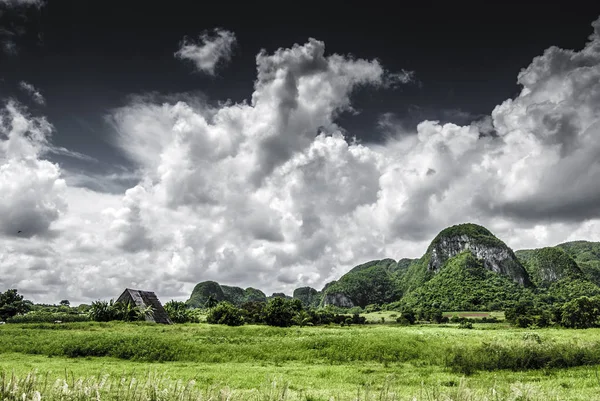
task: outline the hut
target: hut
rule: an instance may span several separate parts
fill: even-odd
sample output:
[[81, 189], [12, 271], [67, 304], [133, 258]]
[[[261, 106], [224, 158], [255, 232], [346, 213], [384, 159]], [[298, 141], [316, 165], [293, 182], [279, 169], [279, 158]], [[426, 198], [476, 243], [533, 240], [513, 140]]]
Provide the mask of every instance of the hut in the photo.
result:
[[124, 292], [118, 297], [117, 302], [132, 304], [136, 306], [145, 308], [149, 306], [153, 308], [153, 313], [146, 315], [146, 321], [165, 324], [172, 324], [167, 313], [154, 292], [138, 290], [126, 288]]

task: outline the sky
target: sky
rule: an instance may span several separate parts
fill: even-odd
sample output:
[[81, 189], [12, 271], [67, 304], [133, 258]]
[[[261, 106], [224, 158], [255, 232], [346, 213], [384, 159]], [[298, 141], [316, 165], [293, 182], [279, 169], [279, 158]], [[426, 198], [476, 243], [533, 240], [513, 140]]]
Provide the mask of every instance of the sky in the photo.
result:
[[54, 303], [67, 298], [74, 304], [118, 297], [125, 287], [155, 291], [162, 300], [187, 300], [195, 284], [204, 280], [289, 294], [302, 285], [320, 289], [356, 265], [374, 259], [420, 257], [433, 237], [446, 226], [467, 222], [484, 225], [514, 249], [541, 247], [581, 239], [600, 242], [600, 6], [566, 3], [560, 6], [528, 4], [488, 10], [422, 3], [393, 13], [381, 7], [352, 7], [333, 2], [326, 7], [305, 3], [293, 12], [221, 5], [209, 12], [190, 2], [0, 0], [0, 292], [13, 287], [35, 302]]

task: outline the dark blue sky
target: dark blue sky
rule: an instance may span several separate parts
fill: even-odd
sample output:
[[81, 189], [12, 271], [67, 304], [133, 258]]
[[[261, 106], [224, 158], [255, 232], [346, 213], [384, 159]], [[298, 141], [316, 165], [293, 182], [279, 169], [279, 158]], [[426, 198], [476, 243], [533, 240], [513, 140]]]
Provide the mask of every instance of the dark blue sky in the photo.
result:
[[[383, 3], [322, 3], [299, 3], [293, 6], [234, 6], [226, 1], [206, 8], [189, 1], [170, 2], [50, 0], [43, 8], [4, 12], [0, 19], [4, 29], [24, 28], [23, 34], [16, 37], [17, 55], [1, 54], [0, 91], [18, 96], [18, 81], [25, 80], [40, 89], [48, 102], [42, 111], [56, 127], [54, 144], [91, 155], [107, 163], [126, 164], [110, 145], [111, 129], [103, 120], [110, 109], [124, 104], [130, 94], [156, 92], [163, 94], [201, 90], [212, 101], [249, 99], [255, 75], [255, 56], [262, 47], [270, 52], [314, 37], [325, 42], [327, 51], [369, 59], [378, 58], [389, 71], [413, 70], [420, 83], [393, 90], [365, 90], [355, 95], [355, 106], [362, 114], [341, 116], [341, 125], [364, 141], [378, 141], [384, 136], [375, 126], [381, 113], [393, 112], [410, 127], [424, 119], [456, 120], [465, 123], [454, 111], [460, 111], [469, 116], [488, 114], [496, 104], [518, 93], [516, 78], [518, 71], [551, 45], [579, 49], [590, 32], [590, 23], [600, 12], [600, 6], [566, 3], [561, 5], [507, 4], [474, 6], [439, 5], [427, 2], [390, 8]], [[195, 73], [190, 65], [173, 58], [183, 36], [195, 37], [204, 30], [221, 27], [235, 32], [238, 42], [232, 61], [214, 77]]]

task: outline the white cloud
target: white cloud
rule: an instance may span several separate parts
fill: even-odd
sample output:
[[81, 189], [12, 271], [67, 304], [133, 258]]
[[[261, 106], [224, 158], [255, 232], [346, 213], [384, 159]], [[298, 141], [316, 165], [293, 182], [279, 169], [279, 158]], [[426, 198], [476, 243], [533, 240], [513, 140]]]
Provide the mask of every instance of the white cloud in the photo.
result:
[[233, 50], [236, 43], [236, 35], [232, 32], [227, 30], [216, 28], [211, 35], [208, 31], [201, 33], [197, 42], [186, 38], [181, 42], [179, 50], [174, 54], [177, 58], [193, 62], [197, 70], [205, 73], [209, 75], [215, 75], [217, 67], [221, 64], [230, 61]]
[[61, 178], [58, 166], [39, 157], [47, 144], [52, 127], [45, 119], [28, 116], [26, 110], [10, 100], [2, 112], [2, 123], [0, 129], [0, 194], [0, 229], [4, 235], [28, 237], [48, 234], [52, 223], [57, 220], [66, 205], [63, 195], [65, 184]]
[[[186, 298], [196, 282], [210, 279], [231, 285], [252, 286], [271, 292], [309, 285], [319, 288], [326, 282], [339, 277], [352, 266], [373, 258], [419, 257], [432, 237], [447, 225], [468, 221], [485, 225], [515, 248], [542, 246], [579, 238], [600, 240], [600, 178], [598, 145], [600, 134], [600, 20], [595, 23], [596, 33], [580, 52], [551, 48], [518, 75], [523, 93], [496, 106], [491, 116], [467, 125], [422, 121], [413, 132], [404, 132], [382, 144], [365, 146], [346, 139], [335, 121], [340, 112], [351, 110], [351, 93], [362, 84], [386, 88], [389, 75], [378, 62], [325, 53], [323, 42], [312, 39], [303, 45], [258, 54], [256, 87], [249, 102], [212, 105], [201, 99], [193, 102], [188, 95], [159, 101], [151, 97], [136, 97], [110, 117], [119, 134], [116, 142], [139, 168], [140, 180], [122, 195], [103, 194], [80, 188], [63, 187], [58, 193], [69, 201], [69, 209], [49, 221], [60, 235], [52, 238], [7, 239], [7, 251], [0, 255], [0, 274], [3, 284], [26, 288], [31, 297], [80, 300], [115, 297], [126, 286], [153, 289], [163, 298]], [[23, 135], [2, 142], [14, 154], [38, 155], [48, 142], [41, 127], [25, 140]], [[45, 182], [57, 183], [56, 174], [47, 173]], [[392, 133], [395, 121], [392, 117], [384, 122]], [[32, 171], [40, 172], [41, 159]], [[36, 126], [46, 127], [41, 119]]]
[[24, 81], [21, 81], [19, 85], [22, 90], [27, 93], [31, 97], [34, 102], [40, 105], [45, 105], [45, 100], [43, 96], [39, 90], [37, 89], [31, 84]]

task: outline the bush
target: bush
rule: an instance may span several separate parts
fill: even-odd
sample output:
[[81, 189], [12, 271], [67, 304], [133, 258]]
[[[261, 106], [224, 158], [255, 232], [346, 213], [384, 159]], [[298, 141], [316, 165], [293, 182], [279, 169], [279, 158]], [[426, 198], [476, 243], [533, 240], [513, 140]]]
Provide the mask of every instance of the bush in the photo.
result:
[[461, 323], [467, 319], [465, 318], [455, 314], [450, 318], [450, 322], [453, 323]]
[[471, 329], [473, 328], [473, 324], [470, 322], [466, 320], [462, 321], [461, 321], [459, 325], [459, 328], [464, 329]]
[[199, 319], [187, 305], [185, 302], [171, 300], [164, 305], [165, 310], [169, 316], [170, 320], [174, 323], [198, 323]]
[[224, 301], [219, 303], [216, 307], [212, 308], [208, 314], [207, 318], [207, 322], [211, 324], [222, 324], [230, 326], [240, 326], [244, 324], [244, 319], [242, 310], [236, 307], [227, 301]]
[[89, 314], [90, 319], [99, 322], [107, 322], [112, 320], [116, 320], [116, 312], [114, 309], [114, 303], [111, 299], [110, 303], [106, 301], [96, 301], [92, 302]]
[[8, 319], [7, 322], [10, 323], [52, 323], [58, 321], [64, 323], [81, 322], [90, 321], [89, 316], [85, 314], [56, 313], [54, 313], [41, 311], [39, 312], [31, 312], [24, 315], [18, 315]]

